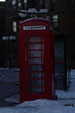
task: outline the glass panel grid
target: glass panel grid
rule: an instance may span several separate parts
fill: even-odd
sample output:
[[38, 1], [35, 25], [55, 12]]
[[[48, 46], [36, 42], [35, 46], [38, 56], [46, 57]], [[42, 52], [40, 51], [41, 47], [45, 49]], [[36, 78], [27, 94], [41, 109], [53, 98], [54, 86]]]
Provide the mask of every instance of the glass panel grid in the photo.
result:
[[41, 38], [42, 38], [42, 42], [44, 42], [44, 38], [43, 37], [33, 36], [35, 37], [31, 36], [33, 37], [27, 37], [29, 43], [30, 41], [30, 43], [33, 42], [31, 43], [36, 42], [41, 42]]
[[28, 67], [28, 69], [29, 73], [28, 71], [29, 75], [28, 73], [29, 82], [30, 86], [29, 84], [29, 90], [27, 91], [31, 92], [35, 92], [33, 93], [40, 92], [38, 93], [44, 92], [44, 71], [43, 73], [44, 67], [43, 69], [44, 65], [44, 38], [42, 37], [27, 37], [27, 49], [25, 49], [25, 50], [27, 57], [28, 61], [27, 59]]
[[[39, 43], [30, 43], [28, 47], [28, 50], [41, 50], [41, 44]], [[44, 50], [44, 44], [42, 42], [42, 50]]]

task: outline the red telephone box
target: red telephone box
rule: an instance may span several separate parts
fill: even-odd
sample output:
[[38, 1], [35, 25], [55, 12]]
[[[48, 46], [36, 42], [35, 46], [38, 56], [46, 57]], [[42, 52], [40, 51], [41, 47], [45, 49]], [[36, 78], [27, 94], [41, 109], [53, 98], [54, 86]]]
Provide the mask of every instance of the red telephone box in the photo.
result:
[[56, 99], [55, 90], [55, 77], [54, 72], [55, 72], [54, 51], [54, 39], [53, 24], [47, 20], [45, 19], [35, 18], [31, 18], [33, 19], [28, 19], [20, 23], [20, 101], [22, 102], [26, 100], [32, 100], [41, 98], [42, 99]]

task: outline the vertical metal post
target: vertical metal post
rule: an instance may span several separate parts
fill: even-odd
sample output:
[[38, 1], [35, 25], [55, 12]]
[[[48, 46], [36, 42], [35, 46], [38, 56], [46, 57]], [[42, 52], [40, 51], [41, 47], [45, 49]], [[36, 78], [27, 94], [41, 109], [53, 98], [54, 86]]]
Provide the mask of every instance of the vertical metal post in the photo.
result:
[[49, 0], [49, 12], [48, 10], [49, 14], [49, 19], [52, 20], [52, 13], [51, 8], [52, 4], [52, 0]]
[[21, 7], [23, 11], [24, 9], [24, 0], [20, 0], [21, 2]]
[[18, 10], [18, 0], [16, 0], [16, 10]]
[[11, 69], [11, 47], [10, 38], [10, 36], [8, 40], [9, 46], [9, 69]]
[[64, 89], [66, 92], [67, 88], [67, 78], [68, 80], [67, 75], [67, 58], [66, 60], [67, 56], [67, 48], [66, 43], [67, 45], [66, 41], [66, 37], [64, 37]]
[[42, 8], [45, 8], [45, 0], [42, 0]]

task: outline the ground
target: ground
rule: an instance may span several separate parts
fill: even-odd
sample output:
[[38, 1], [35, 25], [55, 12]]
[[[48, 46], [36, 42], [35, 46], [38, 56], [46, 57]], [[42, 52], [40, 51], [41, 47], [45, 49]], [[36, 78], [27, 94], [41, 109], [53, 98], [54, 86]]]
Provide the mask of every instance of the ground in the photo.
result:
[[62, 90], [63, 91], [56, 91], [56, 93], [58, 97], [58, 99], [56, 100], [52, 100], [40, 99], [32, 101], [25, 101], [24, 103], [20, 104], [19, 97], [19, 70], [15, 69], [16, 70], [11, 69], [13, 70], [10, 70], [6, 69], [8, 70], [1, 69], [0, 72], [0, 113], [75, 113], [75, 91], [73, 86], [75, 85], [73, 83], [71, 87], [73, 88], [71, 91], [71, 88], [67, 91], [66, 92]]
[[4, 69], [0, 68], [0, 107], [5, 106], [14, 105], [14, 103], [8, 102], [7, 103], [4, 99], [13, 95], [18, 94], [19, 94], [19, 70], [17, 69], [11, 69], [11, 70], [7, 68], [8, 69]]

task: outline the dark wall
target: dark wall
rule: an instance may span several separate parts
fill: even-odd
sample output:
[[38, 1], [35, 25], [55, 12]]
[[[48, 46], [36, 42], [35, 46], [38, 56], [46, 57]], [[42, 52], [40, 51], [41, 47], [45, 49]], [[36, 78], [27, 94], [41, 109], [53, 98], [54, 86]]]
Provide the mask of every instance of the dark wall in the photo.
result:
[[4, 14], [0, 14], [0, 37], [3, 35], [5, 35], [5, 15]]
[[6, 50], [5, 49], [6, 47], [4, 41], [2, 40], [2, 36], [5, 36], [6, 32], [5, 27], [6, 29], [5, 24], [5, 2], [0, 2], [0, 67], [3, 67], [4, 63], [4, 60], [5, 54], [4, 54]]
[[0, 2], [0, 37], [3, 35], [5, 35], [5, 2]]

